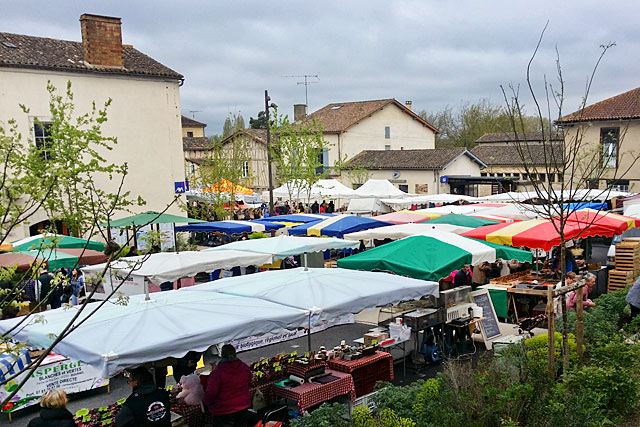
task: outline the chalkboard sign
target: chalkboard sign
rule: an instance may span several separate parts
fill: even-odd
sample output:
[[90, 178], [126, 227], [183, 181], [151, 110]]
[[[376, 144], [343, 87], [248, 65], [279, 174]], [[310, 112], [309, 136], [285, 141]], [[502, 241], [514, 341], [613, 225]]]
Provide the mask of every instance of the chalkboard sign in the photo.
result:
[[489, 341], [501, 336], [497, 317], [488, 290], [484, 289], [469, 293], [472, 302], [481, 307], [483, 310], [482, 316], [484, 319], [479, 322], [485, 344]]

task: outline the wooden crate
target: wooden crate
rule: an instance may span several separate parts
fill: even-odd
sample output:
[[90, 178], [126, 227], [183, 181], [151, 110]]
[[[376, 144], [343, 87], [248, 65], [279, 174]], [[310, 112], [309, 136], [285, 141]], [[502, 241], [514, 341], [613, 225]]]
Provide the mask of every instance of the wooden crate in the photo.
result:
[[640, 271], [640, 241], [634, 240], [624, 240], [616, 246], [615, 265], [616, 270], [623, 271], [632, 271], [636, 272]]
[[612, 292], [617, 290], [626, 288], [628, 286], [633, 284], [637, 276], [636, 271], [623, 271], [615, 269], [616, 270], [610, 270], [609, 273], [608, 292]]

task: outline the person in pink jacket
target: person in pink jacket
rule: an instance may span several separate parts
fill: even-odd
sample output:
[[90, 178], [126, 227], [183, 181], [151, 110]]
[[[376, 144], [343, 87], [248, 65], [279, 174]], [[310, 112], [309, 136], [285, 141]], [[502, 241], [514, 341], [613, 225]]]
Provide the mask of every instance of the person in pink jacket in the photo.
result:
[[[588, 296], [590, 291], [595, 284], [596, 276], [591, 273], [586, 273], [585, 277], [586, 281], [586, 286], [583, 287], [583, 299], [582, 303], [584, 308], [591, 307], [596, 305]], [[577, 302], [577, 295], [576, 291], [571, 291], [567, 296], [566, 305], [568, 310], [575, 310]]]
[[215, 427], [247, 427], [247, 410], [251, 405], [251, 398], [249, 386], [252, 375], [249, 367], [237, 357], [235, 349], [231, 344], [225, 344], [221, 350], [221, 359], [209, 377], [206, 388], [204, 402], [209, 411], [216, 418]]

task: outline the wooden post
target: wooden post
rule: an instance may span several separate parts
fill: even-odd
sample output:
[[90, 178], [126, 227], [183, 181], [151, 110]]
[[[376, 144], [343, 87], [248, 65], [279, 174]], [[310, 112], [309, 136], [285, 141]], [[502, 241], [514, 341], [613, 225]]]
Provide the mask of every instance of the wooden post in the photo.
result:
[[555, 362], [554, 358], [555, 354], [555, 350], [554, 346], [555, 342], [555, 327], [554, 323], [555, 319], [554, 306], [554, 290], [552, 286], [547, 286], [547, 299], [548, 343], [548, 363], [549, 375], [554, 381], [556, 376]]
[[583, 301], [582, 303], [583, 295], [583, 288], [579, 287], [576, 291], [576, 302], [577, 300], [576, 309], [577, 318], [576, 329], [576, 338], [577, 350], [579, 361], [579, 366], [582, 366], [583, 360]]
[[564, 294], [560, 296], [561, 307], [562, 321], [562, 335], [563, 357], [563, 372], [567, 372], [569, 368], [569, 356], [568, 333], [568, 321], [566, 303], [566, 295]]

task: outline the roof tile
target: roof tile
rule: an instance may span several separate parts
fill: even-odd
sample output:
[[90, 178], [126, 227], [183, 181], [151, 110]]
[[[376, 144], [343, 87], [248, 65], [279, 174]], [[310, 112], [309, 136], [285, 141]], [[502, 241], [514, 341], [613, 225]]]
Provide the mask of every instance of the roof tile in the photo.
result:
[[349, 161], [349, 165], [355, 167], [361, 167], [369, 169], [401, 169], [436, 170], [441, 169], [457, 157], [467, 150], [463, 147], [456, 147], [454, 148], [424, 149], [406, 150], [366, 150], [361, 152], [355, 156]]
[[601, 120], [615, 120], [636, 119], [640, 118], [640, 88], [637, 88], [588, 106], [583, 109], [570, 114], [563, 117], [556, 122], [560, 123], [565, 123]]

